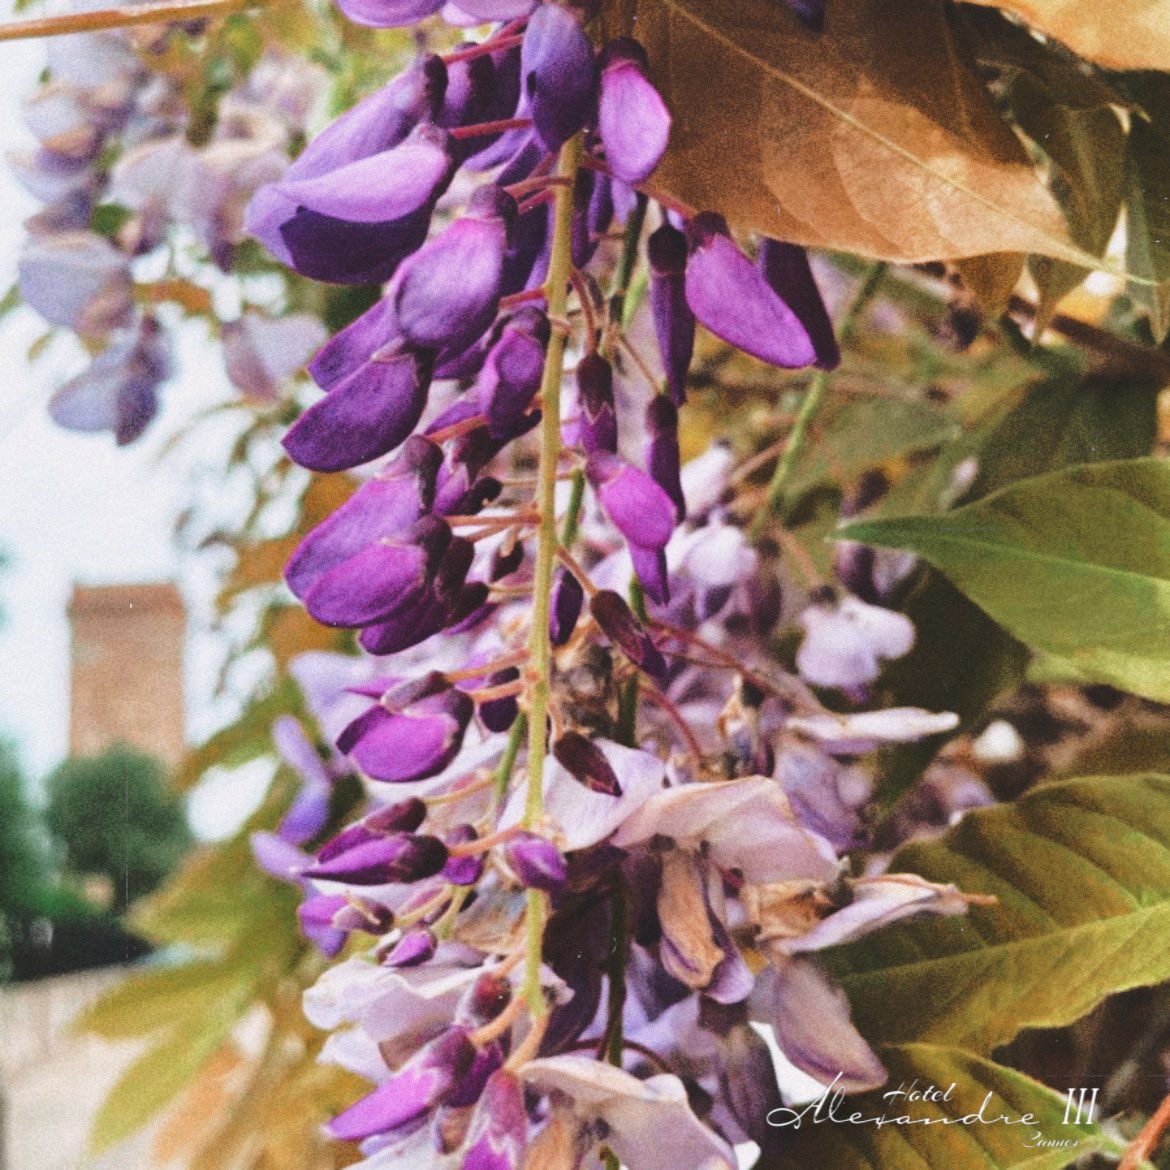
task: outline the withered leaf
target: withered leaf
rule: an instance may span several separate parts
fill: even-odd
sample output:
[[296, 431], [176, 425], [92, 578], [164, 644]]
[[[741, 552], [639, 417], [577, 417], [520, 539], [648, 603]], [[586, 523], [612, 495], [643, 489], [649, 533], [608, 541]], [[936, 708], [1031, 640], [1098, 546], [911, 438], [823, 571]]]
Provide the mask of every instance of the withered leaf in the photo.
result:
[[1170, 69], [1170, 5], [1164, 0], [1126, 0], [1120, 3], [1103, 3], [1099, 0], [969, 0], [973, 4], [1004, 9], [1018, 16], [1039, 31], [1060, 41], [1079, 55], [1112, 69]]
[[638, 0], [636, 30], [650, 52], [655, 76], [674, 112], [672, 146], [657, 176], [664, 187], [692, 204], [721, 211], [736, 226], [815, 246], [831, 247], [877, 258], [908, 261], [965, 257], [996, 252], [1036, 252], [1083, 264], [1095, 262], [1069, 243], [1060, 209], [1040, 181], [1018, 139], [998, 114], [951, 32], [941, 0], [907, 0], [896, 5], [869, 0], [829, 4], [824, 33], [809, 34], [784, 4], [766, 0]]

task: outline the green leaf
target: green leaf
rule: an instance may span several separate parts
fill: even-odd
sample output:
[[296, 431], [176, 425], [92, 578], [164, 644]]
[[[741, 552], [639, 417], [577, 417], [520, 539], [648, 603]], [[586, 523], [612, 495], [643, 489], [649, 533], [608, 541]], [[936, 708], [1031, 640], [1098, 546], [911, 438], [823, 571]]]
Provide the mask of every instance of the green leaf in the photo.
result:
[[637, 35], [648, 50], [654, 75], [674, 116], [670, 148], [657, 180], [695, 206], [722, 211], [733, 224], [804, 244], [834, 248], [884, 260], [923, 260], [1011, 252], [1038, 252], [1097, 267], [1097, 261], [1071, 245], [1059, 209], [1037, 176], [1018, 139], [996, 112], [974, 67], [956, 43], [941, 0], [856, 0], [830, 6], [823, 34], [809, 34], [785, 4], [762, 0], [637, 0]]
[[220, 1001], [208, 1011], [192, 1017], [140, 1057], [124, 1072], [103, 1102], [91, 1130], [90, 1147], [97, 1155], [129, 1137], [174, 1100], [226, 1040], [244, 1006], [241, 1001]]
[[1091, 377], [1082, 380], [1079, 370], [1069, 370], [1032, 385], [1021, 402], [1001, 418], [978, 450], [979, 474], [972, 491], [979, 498], [1022, 479], [1081, 464], [1136, 458], [1152, 452], [1157, 436], [1157, 401], [1160, 387], [1152, 382]]
[[1170, 701], [1170, 463], [1155, 457], [1088, 465], [1022, 481], [942, 516], [856, 522], [840, 529], [837, 537], [912, 551], [932, 564], [1000, 624], [1027, 645], [1067, 660], [1085, 675], [1154, 700]]
[[1170, 332], [1170, 79], [1160, 75], [1145, 75], [1133, 83], [1149, 119], [1136, 115], [1132, 119], [1127, 158], [1127, 265], [1131, 274], [1154, 284], [1130, 284], [1131, 297], [1149, 310], [1151, 329], [1159, 344]]
[[923, 1042], [956, 1045], [986, 1054], [1027, 1027], [1059, 1027], [1077, 1020], [1112, 993], [1170, 979], [1170, 776], [1086, 777], [1037, 787], [1014, 803], [973, 811], [937, 841], [909, 845], [898, 852], [890, 868], [957, 885], [967, 893], [995, 896], [996, 904], [971, 906], [967, 916], [908, 923], [826, 953], [826, 960], [851, 999], [856, 1025], [871, 1043]]
[[240, 973], [219, 960], [197, 960], [161, 970], [153, 970], [131, 977], [106, 993], [78, 1017], [74, 1027], [112, 1039], [123, 1039], [143, 1035], [188, 1019], [197, 1019], [203, 1012], [212, 1008], [222, 996], [239, 987]]
[[[811, 1167], [831, 1167], [835, 1170], [910, 1170], [980, 1167], [984, 1170], [1062, 1170], [1071, 1160], [1093, 1151], [1121, 1152], [1120, 1144], [1106, 1137], [1096, 1126], [1064, 1124], [1066, 1097], [1016, 1071], [957, 1049], [921, 1044], [885, 1047], [880, 1054], [891, 1076], [886, 1088], [844, 1099], [835, 1113], [838, 1119], [858, 1113], [865, 1117], [936, 1119], [932, 1124], [851, 1124], [844, 1120], [812, 1122], [811, 1111], [798, 1127], [777, 1129], [776, 1154], [766, 1152], [756, 1164], [756, 1170], [807, 1170]], [[917, 1091], [936, 1087], [951, 1099], [929, 1103], [884, 1095], [916, 1083]], [[978, 1114], [982, 1105], [984, 1119], [1010, 1118], [1012, 1122], [957, 1124], [959, 1118]], [[1038, 1141], [1068, 1142], [1055, 1148], [1038, 1145]], [[1035, 1121], [1021, 1122], [1029, 1114]]]
[[927, 568], [901, 608], [914, 624], [916, 637], [910, 653], [888, 665], [879, 682], [882, 706], [916, 706], [955, 712], [961, 720], [954, 732], [884, 750], [879, 759], [879, 800], [887, 807], [913, 783], [943, 744], [976, 721], [996, 697], [1021, 683], [1028, 660], [1028, 651], [937, 572]]
[[789, 477], [787, 488], [790, 495], [796, 495], [821, 482], [848, 483], [870, 468], [897, 456], [937, 447], [958, 436], [960, 426], [948, 410], [920, 401], [862, 397], [844, 401], [817, 421], [816, 443], [808, 444]]

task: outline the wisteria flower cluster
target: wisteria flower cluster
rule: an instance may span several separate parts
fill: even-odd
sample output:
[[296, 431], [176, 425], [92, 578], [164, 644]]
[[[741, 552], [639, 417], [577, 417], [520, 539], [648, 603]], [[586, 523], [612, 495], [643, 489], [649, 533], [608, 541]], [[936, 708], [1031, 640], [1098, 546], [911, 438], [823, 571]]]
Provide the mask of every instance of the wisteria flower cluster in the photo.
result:
[[[322, 391], [283, 440], [295, 462], [322, 473], [375, 465], [345, 504], [306, 537], [287, 566], [287, 584], [320, 623], [355, 630], [368, 658], [302, 660], [302, 682], [336, 751], [325, 765], [295, 725], [279, 726], [281, 752], [304, 775], [304, 790], [278, 831], [253, 840], [261, 865], [303, 889], [302, 928], [336, 963], [307, 994], [306, 1014], [330, 1035], [323, 1056], [371, 1080], [375, 1088], [329, 1124], [334, 1137], [361, 1142], [368, 1167], [447, 1166], [483, 1170], [590, 1165], [598, 1153], [635, 1170], [733, 1166], [735, 1143], [763, 1140], [768, 1110], [780, 1101], [761, 1024], [800, 1070], [853, 1091], [880, 1085], [886, 1074], [815, 953], [909, 915], [962, 913], [964, 895], [905, 873], [852, 876], [846, 856], [866, 841], [867, 778], [857, 756], [954, 727], [955, 716], [913, 709], [861, 710], [883, 659], [905, 654], [915, 633], [905, 617], [840, 589], [806, 596], [728, 514], [730, 455], [721, 445], [683, 466], [677, 429], [698, 325], [760, 360], [787, 368], [836, 365], [837, 343], [803, 248], [768, 239], [750, 259], [717, 215], [678, 204], [651, 183], [672, 121], [635, 40], [594, 43], [587, 9], [528, 0], [343, 0], [347, 16], [373, 26], [407, 25], [438, 12], [457, 25], [498, 24], [444, 56], [429, 54], [332, 123], [249, 205], [247, 227], [296, 272], [332, 283], [387, 282], [382, 298], [317, 352], [309, 370]], [[632, 274], [644, 250], [657, 359], [640, 356], [621, 329]], [[370, 802], [354, 823], [322, 843], [332, 782], [352, 768], [365, 780]], [[794, 619], [804, 628], [796, 675], [775, 664], [772, 633]], [[830, 712], [809, 684], [841, 690], [859, 710]]]
[[[175, 260], [176, 236], [188, 232], [221, 270], [229, 270], [235, 248], [243, 239], [243, 210], [256, 187], [283, 174], [293, 139], [302, 132], [323, 88], [324, 72], [292, 55], [270, 50], [241, 85], [223, 95], [213, 133], [198, 146], [189, 140], [190, 119], [179, 78], [146, 66], [145, 59], [164, 50], [171, 33], [159, 27], [138, 34], [121, 30], [83, 33], [51, 41], [48, 50], [48, 80], [25, 104], [25, 120], [37, 143], [36, 149], [9, 157], [15, 176], [44, 207], [25, 224], [28, 235], [18, 264], [21, 298], [54, 327], [74, 332], [93, 356], [87, 369], [58, 388], [48, 406], [54, 421], [72, 431], [112, 433], [120, 446], [138, 438], [157, 414], [160, 388], [174, 374], [172, 332], [143, 287], [190, 271]], [[258, 311], [245, 311], [221, 328], [228, 378], [243, 392], [263, 404], [277, 400], [279, 386], [325, 338], [319, 321], [303, 313], [273, 319]]]

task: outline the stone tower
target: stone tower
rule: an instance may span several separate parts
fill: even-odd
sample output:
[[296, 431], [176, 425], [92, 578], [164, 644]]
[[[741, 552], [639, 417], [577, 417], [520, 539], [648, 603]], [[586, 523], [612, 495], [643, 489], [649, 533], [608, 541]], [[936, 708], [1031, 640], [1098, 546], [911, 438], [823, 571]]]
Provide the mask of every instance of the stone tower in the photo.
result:
[[185, 743], [183, 661], [186, 618], [182, 598], [172, 583], [74, 587], [68, 610], [72, 635], [70, 752], [74, 755], [93, 755], [121, 740], [159, 757], [168, 766], [174, 766], [182, 755]]

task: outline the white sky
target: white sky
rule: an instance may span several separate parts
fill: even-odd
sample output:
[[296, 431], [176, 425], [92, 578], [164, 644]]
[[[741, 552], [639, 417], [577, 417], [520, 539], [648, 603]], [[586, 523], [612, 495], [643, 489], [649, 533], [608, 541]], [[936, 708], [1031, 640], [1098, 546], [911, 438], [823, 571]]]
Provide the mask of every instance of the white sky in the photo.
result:
[[[38, 781], [68, 750], [68, 631], [64, 610], [73, 582], [102, 583], [179, 579], [197, 629], [206, 612], [213, 582], [209, 570], [181, 564], [171, 541], [172, 525], [189, 485], [182, 462], [157, 463], [162, 443], [193, 413], [231, 393], [217, 353], [197, 336], [185, 336], [177, 359], [181, 374], [163, 389], [163, 410], [143, 439], [127, 448], [117, 449], [111, 437], [68, 434], [49, 420], [45, 406], [53, 387], [85, 366], [79, 350], [67, 338], [35, 364], [25, 358], [29, 345], [46, 327], [31, 310], [19, 309], [0, 323], [0, 545], [14, 562], [0, 577], [0, 735], [16, 741], [29, 776]], [[43, 47], [35, 42], [0, 42], [0, 156], [30, 144], [19, 113], [20, 98], [33, 90], [44, 61]], [[197, 634], [190, 640], [186, 667], [190, 732], [196, 738], [215, 728], [225, 711], [208, 697], [218, 648], [214, 638]], [[23, 235], [22, 220], [38, 206], [10, 176], [0, 157], [0, 296], [13, 283]], [[255, 798], [260, 779], [249, 783], [221, 782], [196, 803], [192, 817], [203, 833], [223, 832]], [[10, 0], [2, 0], [0, 14], [10, 15]]]

